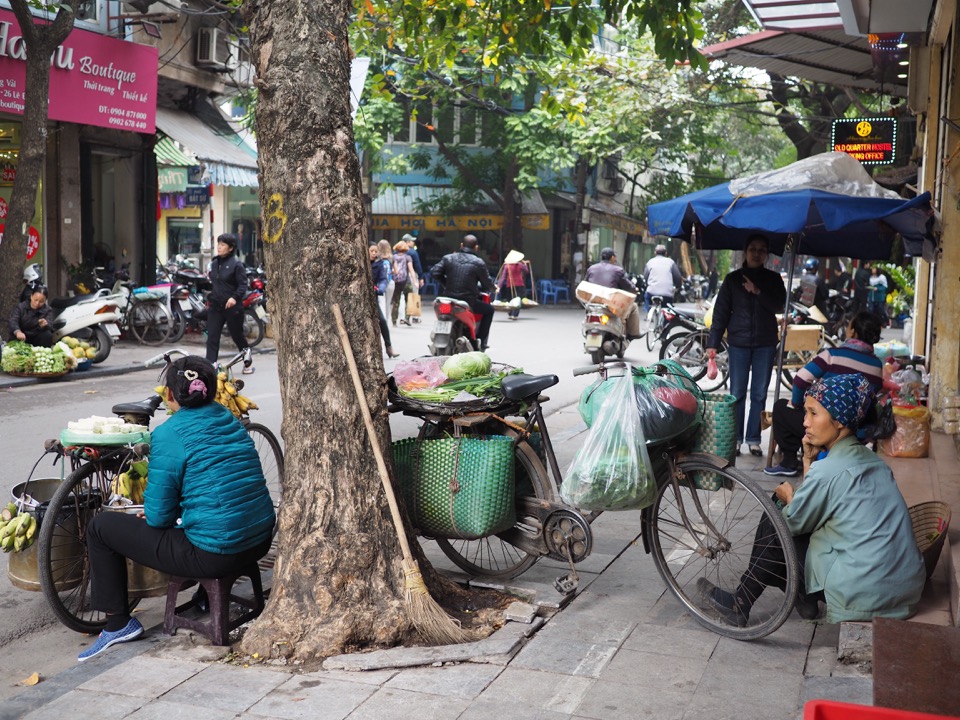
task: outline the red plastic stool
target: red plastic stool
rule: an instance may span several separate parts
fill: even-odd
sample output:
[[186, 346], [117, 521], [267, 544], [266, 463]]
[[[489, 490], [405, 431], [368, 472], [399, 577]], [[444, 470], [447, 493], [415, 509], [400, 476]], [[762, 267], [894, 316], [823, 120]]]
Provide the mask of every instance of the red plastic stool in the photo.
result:
[[[186, 628], [209, 637], [213, 645], [222, 646], [229, 644], [229, 633], [241, 625], [259, 616], [264, 608], [265, 604], [259, 566], [254, 562], [236, 573], [218, 578], [190, 578], [171, 575], [169, 579], [164, 619], [164, 632], [173, 636], [178, 628]], [[178, 593], [196, 583], [206, 590], [209, 603], [209, 620], [205, 621], [183, 617], [181, 613], [196, 606], [198, 601], [192, 599], [181, 605], [176, 605]], [[253, 599], [231, 594], [233, 586], [242, 577], [250, 578], [254, 593]], [[249, 610], [231, 622], [229, 616], [229, 607], [231, 600]]]

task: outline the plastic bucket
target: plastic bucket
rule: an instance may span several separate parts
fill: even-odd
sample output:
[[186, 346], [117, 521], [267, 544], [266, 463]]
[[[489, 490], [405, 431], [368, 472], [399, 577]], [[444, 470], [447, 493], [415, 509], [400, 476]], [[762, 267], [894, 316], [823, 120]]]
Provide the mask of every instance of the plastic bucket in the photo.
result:
[[[38, 537], [29, 548], [19, 552], [9, 553], [8, 577], [12, 585], [20, 589], [39, 592], [41, 589], [39, 577], [38, 556]], [[61, 482], [60, 478], [42, 478], [15, 485], [11, 492], [14, 502], [19, 502], [25, 491], [29, 497], [25, 501], [23, 509], [36, 518], [36, 510], [39, 505], [50, 500]], [[64, 560], [77, 557], [82, 550], [77, 539], [76, 518], [67, 519], [62, 528], [58, 527], [55, 533], [51, 560], [56, 565], [58, 560]], [[56, 586], [60, 592], [77, 586], [82, 578], [82, 564], [76, 563], [67, 575]]]
[[[165, 596], [167, 592], [169, 574], [138, 564], [127, 558], [127, 579], [128, 594], [129, 598], [140, 598]], [[136, 514], [143, 511], [143, 505], [131, 505], [119, 507], [104, 506], [103, 510], [113, 512], [121, 512], [129, 514]]]

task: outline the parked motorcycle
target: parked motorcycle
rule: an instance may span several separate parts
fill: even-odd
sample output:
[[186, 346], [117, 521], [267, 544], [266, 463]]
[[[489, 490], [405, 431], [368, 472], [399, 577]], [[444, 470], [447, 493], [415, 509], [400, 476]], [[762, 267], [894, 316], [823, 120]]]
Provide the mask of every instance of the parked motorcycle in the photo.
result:
[[[109, 355], [113, 344], [120, 335], [118, 323], [118, 305], [108, 290], [103, 289], [91, 294], [70, 297], [52, 298], [48, 302], [54, 313], [51, 325], [54, 342], [68, 336], [87, 342], [97, 351], [91, 362], [97, 364], [103, 362]], [[38, 264], [32, 264], [24, 272], [24, 279], [29, 289], [43, 286]]]
[[[436, 318], [435, 324], [431, 331], [429, 348], [432, 356], [442, 356], [480, 350], [480, 341], [476, 334], [481, 316], [473, 312], [467, 302], [444, 296], [438, 296], [434, 301], [433, 306]], [[486, 303], [490, 304], [490, 293], [481, 292], [481, 299]]]

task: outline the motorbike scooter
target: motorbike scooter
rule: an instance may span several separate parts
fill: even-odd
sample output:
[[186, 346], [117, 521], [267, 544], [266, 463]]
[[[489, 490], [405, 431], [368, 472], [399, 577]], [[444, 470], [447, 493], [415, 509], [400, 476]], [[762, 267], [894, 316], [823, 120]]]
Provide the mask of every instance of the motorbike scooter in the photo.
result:
[[[109, 290], [101, 289], [94, 293], [70, 297], [52, 298], [48, 302], [53, 311], [51, 326], [54, 343], [67, 336], [88, 342], [97, 351], [91, 362], [95, 364], [103, 362], [109, 355], [115, 341], [121, 335], [118, 323], [118, 305]], [[24, 270], [23, 277], [26, 284], [25, 293], [31, 288], [42, 287], [42, 278], [38, 264], [31, 264]]]
[[[433, 306], [436, 318], [435, 324], [431, 331], [429, 348], [432, 356], [443, 356], [481, 350], [480, 341], [477, 335], [477, 329], [482, 316], [473, 312], [466, 301], [439, 295], [434, 301]], [[481, 291], [480, 296], [483, 302], [490, 304], [490, 293]]]
[[584, 303], [585, 309], [585, 315], [582, 325], [582, 333], [584, 337], [584, 350], [590, 357], [592, 364], [600, 364], [606, 356], [615, 356], [621, 359], [630, 343], [627, 335], [624, 321], [602, 304]]

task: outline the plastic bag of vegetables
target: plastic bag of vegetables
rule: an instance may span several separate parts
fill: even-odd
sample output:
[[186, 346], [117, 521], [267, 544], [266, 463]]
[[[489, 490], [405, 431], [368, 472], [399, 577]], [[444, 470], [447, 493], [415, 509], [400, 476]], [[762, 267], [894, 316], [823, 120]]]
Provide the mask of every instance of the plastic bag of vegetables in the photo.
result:
[[559, 493], [564, 501], [578, 508], [597, 511], [637, 509], [646, 507], [654, 501], [656, 493], [656, 483], [646, 446], [638, 403], [631, 374], [628, 372], [619, 377], [609, 379], [610, 388], [582, 446], [565, 474]]

